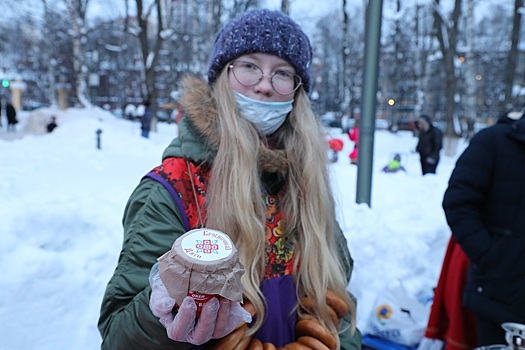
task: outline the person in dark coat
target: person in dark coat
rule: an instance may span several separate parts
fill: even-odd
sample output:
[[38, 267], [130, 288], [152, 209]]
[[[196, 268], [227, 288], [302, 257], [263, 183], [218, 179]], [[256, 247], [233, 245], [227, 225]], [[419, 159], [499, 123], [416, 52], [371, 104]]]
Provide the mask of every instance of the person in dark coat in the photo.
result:
[[56, 122], [56, 117], [54, 116], [52, 116], [50, 121], [46, 126], [47, 132], [50, 133], [58, 126]]
[[141, 117], [141, 123], [142, 137], [147, 138], [149, 138], [149, 134], [151, 126], [152, 116], [153, 118], [153, 112], [151, 104], [149, 100], [148, 100], [144, 102], [144, 107], [145, 107], [143, 115]]
[[436, 173], [436, 169], [440, 159], [440, 151], [442, 147], [442, 140], [443, 136], [441, 131], [437, 128], [433, 126], [432, 122], [429, 116], [423, 115], [415, 121], [415, 125], [419, 133], [419, 140], [415, 150], [420, 154], [421, 167], [423, 176], [428, 173], [434, 174]]
[[455, 240], [459, 243], [471, 262], [463, 297], [463, 304], [475, 313], [479, 345], [506, 344], [504, 330], [500, 327], [503, 322], [525, 323], [525, 187], [522, 182], [525, 177], [525, 118], [513, 120], [517, 116], [509, 114], [500, 118], [496, 124], [480, 131], [473, 137], [469, 145], [458, 159], [449, 181], [442, 203], [448, 224]]
[[18, 122], [18, 121], [16, 117], [16, 111], [14, 107], [11, 103], [7, 103], [6, 106], [6, 113], [8, 125], [7, 124], [7, 129], [8, 133], [10, 131], [14, 132], [16, 131], [15, 127]]

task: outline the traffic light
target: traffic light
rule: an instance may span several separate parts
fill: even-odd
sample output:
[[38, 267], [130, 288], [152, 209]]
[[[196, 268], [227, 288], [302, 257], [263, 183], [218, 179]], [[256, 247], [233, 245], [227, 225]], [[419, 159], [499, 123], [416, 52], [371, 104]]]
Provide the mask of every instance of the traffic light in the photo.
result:
[[2, 87], [6, 87], [5, 88], [9, 87], [10, 83], [9, 80], [5, 79], [2, 79]]

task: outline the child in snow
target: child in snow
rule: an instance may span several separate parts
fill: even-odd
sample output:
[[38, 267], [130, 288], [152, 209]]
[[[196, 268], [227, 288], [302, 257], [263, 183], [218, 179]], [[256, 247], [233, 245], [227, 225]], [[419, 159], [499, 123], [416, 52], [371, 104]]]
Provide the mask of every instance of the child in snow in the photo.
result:
[[401, 157], [399, 153], [396, 153], [391, 161], [384, 167], [383, 166], [382, 172], [389, 173], [395, 173], [399, 171], [403, 171], [406, 172], [406, 170], [401, 164]]

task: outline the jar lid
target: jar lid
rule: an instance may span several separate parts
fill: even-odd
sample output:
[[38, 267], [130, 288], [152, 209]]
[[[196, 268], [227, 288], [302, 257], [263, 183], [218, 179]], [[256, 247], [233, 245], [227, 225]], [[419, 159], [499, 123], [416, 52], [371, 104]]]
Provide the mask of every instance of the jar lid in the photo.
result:
[[177, 239], [174, 243], [171, 250], [167, 252], [159, 258], [159, 275], [169, 294], [176, 302], [181, 303], [183, 298], [190, 292], [198, 292], [208, 294], [216, 294], [234, 301], [242, 302], [242, 285], [240, 280], [244, 272], [244, 268], [240, 262], [237, 250], [228, 235], [220, 231], [206, 228], [200, 228], [189, 231]]

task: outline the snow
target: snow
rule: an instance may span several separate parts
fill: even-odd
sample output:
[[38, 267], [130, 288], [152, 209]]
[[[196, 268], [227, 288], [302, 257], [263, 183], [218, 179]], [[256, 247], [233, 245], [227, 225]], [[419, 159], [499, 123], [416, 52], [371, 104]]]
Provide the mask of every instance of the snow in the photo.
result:
[[[158, 124], [158, 133], [152, 133], [149, 140], [140, 137], [140, 123], [121, 120], [100, 108], [66, 110], [42, 109], [31, 112], [19, 112], [20, 123], [16, 134], [5, 133], [5, 122], [0, 134], [0, 214], [0, 265], [3, 269], [0, 287], [3, 296], [0, 300], [0, 322], [3, 326], [0, 349], [32, 349], [41, 350], [71, 349], [82, 350], [100, 348], [101, 337], [98, 332], [97, 323], [101, 300], [107, 283], [116, 265], [122, 242], [121, 218], [127, 199], [144, 174], [160, 163], [163, 150], [177, 133], [176, 124]], [[437, 281], [450, 232], [441, 207], [442, 197], [457, 157], [442, 157], [436, 175], [421, 176], [418, 155], [412, 152], [418, 140], [409, 132], [392, 133], [376, 130], [372, 184], [371, 206], [355, 203], [357, 167], [350, 164], [348, 157], [353, 143], [338, 129], [330, 129], [331, 136], [341, 138], [345, 144], [337, 163], [331, 165], [339, 221], [347, 238], [355, 263], [350, 289], [358, 299], [358, 327], [364, 328], [375, 297], [384, 287], [401, 279], [410, 295], [430, 294]], [[395, 153], [400, 153], [407, 173], [383, 174], [380, 170]], [[55, 114], [59, 127], [51, 134], [45, 134], [45, 122]], [[97, 149], [97, 132], [100, 128], [101, 148]], [[460, 142], [458, 153], [466, 146]]]

